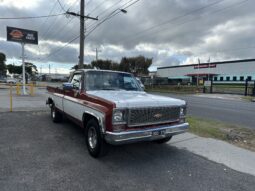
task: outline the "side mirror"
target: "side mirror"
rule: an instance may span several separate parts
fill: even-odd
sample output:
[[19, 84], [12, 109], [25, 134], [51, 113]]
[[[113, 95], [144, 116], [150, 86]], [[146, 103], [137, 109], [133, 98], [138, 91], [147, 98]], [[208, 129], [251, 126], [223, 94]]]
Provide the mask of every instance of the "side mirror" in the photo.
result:
[[70, 83], [66, 82], [68, 83], [63, 83], [63, 90], [70, 90], [74, 89], [74, 87], [72, 83]]

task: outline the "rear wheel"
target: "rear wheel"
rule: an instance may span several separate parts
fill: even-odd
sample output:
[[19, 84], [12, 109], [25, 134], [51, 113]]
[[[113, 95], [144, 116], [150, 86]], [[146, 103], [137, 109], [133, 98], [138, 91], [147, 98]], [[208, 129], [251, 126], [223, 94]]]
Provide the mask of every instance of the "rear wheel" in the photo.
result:
[[167, 142], [171, 140], [172, 138], [172, 136], [168, 137], [162, 139], [156, 140], [153, 142], [160, 144], [166, 143]]
[[97, 158], [106, 154], [107, 150], [107, 144], [103, 138], [102, 138], [99, 126], [96, 120], [94, 119], [90, 119], [87, 124], [86, 127], [85, 131], [86, 141], [87, 147], [89, 152], [92, 157]]
[[56, 108], [54, 104], [51, 106], [51, 116], [52, 120], [54, 123], [58, 123], [62, 121], [62, 115]]

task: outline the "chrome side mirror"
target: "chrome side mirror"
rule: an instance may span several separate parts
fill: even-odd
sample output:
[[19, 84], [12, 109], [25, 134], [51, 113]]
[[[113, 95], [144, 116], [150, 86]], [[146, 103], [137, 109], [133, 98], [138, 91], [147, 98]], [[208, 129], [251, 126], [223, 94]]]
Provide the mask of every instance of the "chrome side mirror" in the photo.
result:
[[63, 90], [70, 90], [74, 89], [74, 87], [72, 83], [70, 83], [66, 82], [68, 83], [63, 83]]

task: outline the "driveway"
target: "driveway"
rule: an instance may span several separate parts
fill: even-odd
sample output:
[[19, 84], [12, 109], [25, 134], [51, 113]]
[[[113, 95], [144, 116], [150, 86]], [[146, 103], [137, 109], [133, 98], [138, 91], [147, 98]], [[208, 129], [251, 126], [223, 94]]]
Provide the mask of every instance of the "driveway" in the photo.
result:
[[0, 185], [1, 191], [54, 190], [110, 190], [176, 190], [203, 191], [207, 190], [228, 191], [238, 190], [242, 191], [247, 190], [253, 191], [254, 187], [255, 177], [250, 175], [238, 172], [230, 169], [223, 165], [215, 163], [181, 148], [178, 148], [170, 144], [160, 145], [152, 143], [144, 143], [114, 147], [111, 147], [107, 156], [97, 159], [91, 158], [86, 149], [84, 137], [82, 130], [70, 122], [65, 122], [61, 124], [56, 124], [52, 123], [48, 112], [43, 111], [41, 112], [26, 112], [0, 113]]

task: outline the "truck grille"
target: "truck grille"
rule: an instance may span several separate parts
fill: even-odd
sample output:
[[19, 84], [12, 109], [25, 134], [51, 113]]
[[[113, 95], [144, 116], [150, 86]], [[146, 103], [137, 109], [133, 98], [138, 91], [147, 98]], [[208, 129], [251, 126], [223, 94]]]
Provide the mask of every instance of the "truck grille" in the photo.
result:
[[128, 124], [128, 126], [139, 126], [144, 125], [157, 124], [167, 122], [171, 122], [176, 121], [179, 119], [180, 113], [180, 107], [154, 107], [150, 108], [134, 108], [129, 109]]

